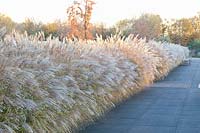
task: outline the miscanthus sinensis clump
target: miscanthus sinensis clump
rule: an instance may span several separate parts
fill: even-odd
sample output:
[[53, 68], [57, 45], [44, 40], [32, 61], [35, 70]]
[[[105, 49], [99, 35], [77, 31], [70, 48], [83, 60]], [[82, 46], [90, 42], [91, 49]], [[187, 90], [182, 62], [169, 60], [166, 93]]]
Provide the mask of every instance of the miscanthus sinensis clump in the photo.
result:
[[57, 132], [62, 133], [71, 132], [88, 123], [92, 122], [97, 118], [123, 100], [129, 97], [154, 81], [162, 78], [168, 74], [172, 69], [180, 64], [187, 57], [189, 52], [187, 48], [174, 44], [160, 43], [153, 41], [146, 42], [146, 40], [131, 36], [123, 40], [119, 36], [114, 36], [104, 41], [100, 38], [95, 41], [90, 41], [86, 42], [65, 40], [64, 42], [49, 38], [45, 41], [40, 41], [42, 36], [30, 36], [13, 33], [15, 35], [6, 35], [4, 39], [0, 41], [0, 132], [36, 132], [40, 133], [47, 132]]

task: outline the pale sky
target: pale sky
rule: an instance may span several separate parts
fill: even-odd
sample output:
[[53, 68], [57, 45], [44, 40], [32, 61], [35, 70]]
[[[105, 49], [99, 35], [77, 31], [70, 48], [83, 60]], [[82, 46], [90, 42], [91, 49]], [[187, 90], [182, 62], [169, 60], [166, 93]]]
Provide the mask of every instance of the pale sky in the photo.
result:
[[[172, 19], [170, 18], [175, 18], [190, 17], [196, 15], [200, 10], [200, 0], [95, 0], [96, 4], [94, 7], [94, 12], [92, 18], [92, 22], [101, 22], [105, 23], [109, 25], [116, 23], [118, 20], [126, 18], [131, 18], [135, 16], [138, 16], [143, 13], [152, 13], [159, 14], [163, 18]], [[38, 21], [41, 21], [45, 23], [54, 21], [56, 19], [67, 20], [66, 9], [71, 3], [72, 5], [73, 0], [0, 0], [0, 12], [10, 16], [14, 21], [18, 22], [22, 22], [26, 18], [33, 18]]]

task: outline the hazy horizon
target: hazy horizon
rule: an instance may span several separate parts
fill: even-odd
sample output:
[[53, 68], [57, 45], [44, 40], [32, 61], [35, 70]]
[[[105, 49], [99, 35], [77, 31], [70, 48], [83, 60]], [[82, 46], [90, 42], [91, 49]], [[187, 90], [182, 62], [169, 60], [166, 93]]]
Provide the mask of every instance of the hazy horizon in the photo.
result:
[[[188, 0], [167, 0], [163, 1], [159, 0], [155, 0], [151, 1], [147, 0], [141, 0], [137, 1], [133, 0], [120, 0], [116, 1], [112, 0], [95, 0], [96, 4], [94, 7], [92, 18], [92, 22], [97, 23], [103, 22], [108, 25], [113, 25], [118, 21], [122, 19], [136, 17], [144, 13], [151, 13], [160, 15], [162, 18], [171, 19], [176, 18], [191, 17], [196, 15], [200, 11], [200, 7], [197, 5], [200, 5], [200, 1], [196, 0], [192, 1]], [[72, 4], [73, 0], [53, 0], [49, 1], [45, 0], [41, 1], [42, 0], [17, 0], [19, 1], [5, 0], [7, 1], [0, 0], [0, 12], [9, 16], [13, 19], [13, 21], [19, 22], [23, 22], [27, 18], [34, 18], [34, 20], [44, 22], [42, 23], [52, 22], [56, 20], [60, 20], [63, 21], [67, 20], [66, 8]]]

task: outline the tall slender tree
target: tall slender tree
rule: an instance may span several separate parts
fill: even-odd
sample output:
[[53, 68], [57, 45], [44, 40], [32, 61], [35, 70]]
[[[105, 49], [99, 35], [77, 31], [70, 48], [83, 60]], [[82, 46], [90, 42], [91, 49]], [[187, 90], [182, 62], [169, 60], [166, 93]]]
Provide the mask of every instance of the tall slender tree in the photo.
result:
[[81, 8], [80, 7], [80, 3], [76, 1], [74, 1], [74, 2], [71, 6], [67, 8], [68, 19], [68, 23], [70, 27], [70, 29], [69, 33], [67, 37], [70, 38], [78, 38], [82, 39], [82, 36], [80, 30], [81, 30], [80, 27], [80, 20], [82, 17], [83, 12]]
[[85, 39], [85, 40], [89, 39], [93, 39], [92, 33], [91, 32], [92, 24], [90, 22], [92, 14], [93, 6], [96, 3], [92, 0], [84, 0], [83, 3], [82, 3], [75, 1], [74, 2], [72, 6], [68, 7], [67, 11], [68, 17], [68, 21], [71, 28], [70, 32], [68, 36], [70, 38], [75, 37], [81, 39]]

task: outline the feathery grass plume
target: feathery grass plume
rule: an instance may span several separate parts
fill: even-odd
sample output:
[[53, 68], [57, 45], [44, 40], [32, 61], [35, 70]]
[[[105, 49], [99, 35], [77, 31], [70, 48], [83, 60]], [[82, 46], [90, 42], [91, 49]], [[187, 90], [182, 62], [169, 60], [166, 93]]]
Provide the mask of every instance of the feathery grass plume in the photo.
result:
[[0, 39], [2, 39], [5, 35], [7, 31], [6, 27], [1, 27], [0, 30]]
[[168, 74], [170, 70], [179, 65], [188, 55], [188, 49], [184, 47], [174, 44], [160, 43], [152, 41], [146, 42], [146, 40], [131, 36], [127, 38], [122, 38], [116, 35], [104, 41], [100, 38], [95, 41], [89, 41], [85, 42], [67, 40], [60, 42], [58, 38], [41, 39], [42, 33], [35, 36], [29, 36], [22, 34], [13, 33], [12, 35], [6, 35], [3, 41], [0, 42], [0, 70], [1, 74], [0, 79], [0, 131], [5, 132], [57, 132], [61, 133], [72, 132], [102, 116], [107, 111], [114, 107], [120, 102], [141, 90], [146, 86]]

